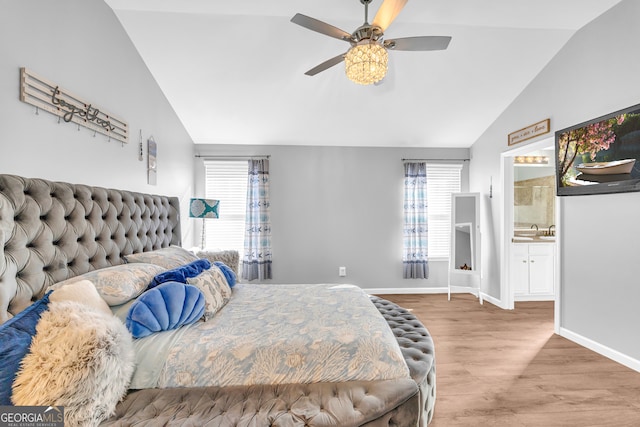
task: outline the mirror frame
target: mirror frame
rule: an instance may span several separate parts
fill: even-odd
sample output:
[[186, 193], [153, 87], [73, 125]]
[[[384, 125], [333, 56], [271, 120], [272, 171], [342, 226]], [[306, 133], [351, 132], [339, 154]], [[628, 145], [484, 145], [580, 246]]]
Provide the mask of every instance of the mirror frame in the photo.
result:
[[[452, 193], [451, 212], [451, 238], [450, 249], [449, 270], [456, 273], [471, 274], [480, 274], [480, 193]], [[455, 263], [455, 249], [456, 251], [455, 239], [456, 227], [458, 224], [471, 223], [471, 238], [472, 270], [464, 270], [456, 268]], [[472, 198], [474, 201], [474, 212], [467, 213], [467, 217], [460, 221], [456, 221], [457, 215], [459, 211], [459, 200], [463, 198]]]
[[[451, 292], [452, 288], [463, 288], [467, 291], [476, 295], [482, 305], [483, 301], [481, 290], [481, 261], [480, 252], [481, 244], [480, 221], [480, 193], [451, 193], [451, 236], [449, 262], [448, 287], [448, 299], [451, 300]], [[472, 270], [466, 270], [455, 268], [456, 234], [456, 225], [471, 224], [470, 229], [470, 247]], [[463, 216], [457, 215], [460, 210], [460, 201], [464, 198], [469, 199], [473, 199], [473, 212], [468, 212]], [[465, 284], [452, 284], [452, 278], [457, 278], [456, 282], [462, 282]]]

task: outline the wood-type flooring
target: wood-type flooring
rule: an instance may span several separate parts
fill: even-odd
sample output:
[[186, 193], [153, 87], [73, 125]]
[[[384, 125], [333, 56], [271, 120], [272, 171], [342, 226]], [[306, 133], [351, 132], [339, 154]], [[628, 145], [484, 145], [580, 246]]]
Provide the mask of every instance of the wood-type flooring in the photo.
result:
[[[640, 373], [624, 366], [555, 334], [553, 330], [553, 302], [517, 302], [514, 311], [503, 310], [489, 303], [480, 305], [475, 297], [469, 294], [452, 294], [452, 300], [448, 302], [446, 294], [428, 295], [379, 295], [384, 298], [412, 311], [428, 329], [435, 343], [437, 396], [434, 417], [429, 427], [483, 426], [528, 427], [586, 427], [591, 426], [640, 427]], [[628, 339], [640, 339], [638, 334]]]

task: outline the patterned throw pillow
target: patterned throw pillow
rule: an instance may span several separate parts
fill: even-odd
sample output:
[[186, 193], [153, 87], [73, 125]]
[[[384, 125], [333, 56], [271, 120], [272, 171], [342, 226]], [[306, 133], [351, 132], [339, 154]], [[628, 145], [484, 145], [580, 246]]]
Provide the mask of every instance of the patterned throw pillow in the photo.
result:
[[144, 263], [136, 263], [132, 264], [125, 264], [92, 271], [55, 284], [50, 289], [58, 289], [64, 285], [77, 282], [81, 280], [88, 280], [93, 283], [100, 296], [104, 299], [109, 306], [119, 305], [139, 296], [147, 287], [153, 278], [158, 274], [165, 271], [165, 268], [159, 266], [154, 264]]
[[199, 259], [195, 254], [179, 246], [171, 246], [169, 247], [160, 249], [153, 251], [137, 253], [124, 256], [124, 258], [127, 263], [149, 263], [161, 266], [166, 269], [173, 269], [197, 260]]
[[214, 265], [209, 269], [204, 271], [196, 277], [187, 279], [187, 283], [198, 287], [205, 297], [205, 303], [204, 320], [208, 321], [231, 299], [232, 291], [228, 284], [224, 275], [220, 269]]

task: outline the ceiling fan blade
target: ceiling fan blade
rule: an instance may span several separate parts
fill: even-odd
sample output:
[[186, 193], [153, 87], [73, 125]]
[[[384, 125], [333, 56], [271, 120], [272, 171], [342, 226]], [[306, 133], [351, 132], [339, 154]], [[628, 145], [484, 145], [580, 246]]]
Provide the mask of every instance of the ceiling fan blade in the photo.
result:
[[345, 54], [343, 53], [324, 62], [306, 72], [304, 75], [313, 76], [344, 61]]
[[418, 36], [416, 37], [412, 37], [393, 39], [384, 41], [384, 46], [388, 49], [406, 51], [425, 51], [446, 50], [451, 40], [451, 36]]
[[374, 26], [380, 27], [384, 33], [385, 31], [397, 16], [404, 7], [408, 0], [385, 0], [378, 10], [376, 15], [372, 24]]
[[342, 40], [349, 41], [351, 38], [351, 34], [345, 31], [326, 23], [302, 14], [298, 13], [290, 21], [294, 23], [311, 30], [332, 37]]

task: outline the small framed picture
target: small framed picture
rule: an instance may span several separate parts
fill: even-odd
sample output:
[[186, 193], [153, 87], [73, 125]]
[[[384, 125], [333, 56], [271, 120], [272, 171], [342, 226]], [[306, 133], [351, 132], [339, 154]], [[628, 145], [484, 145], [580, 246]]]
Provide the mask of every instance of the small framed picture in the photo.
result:
[[152, 185], [156, 185], [157, 181], [157, 145], [152, 136], [148, 140], [148, 184]]

